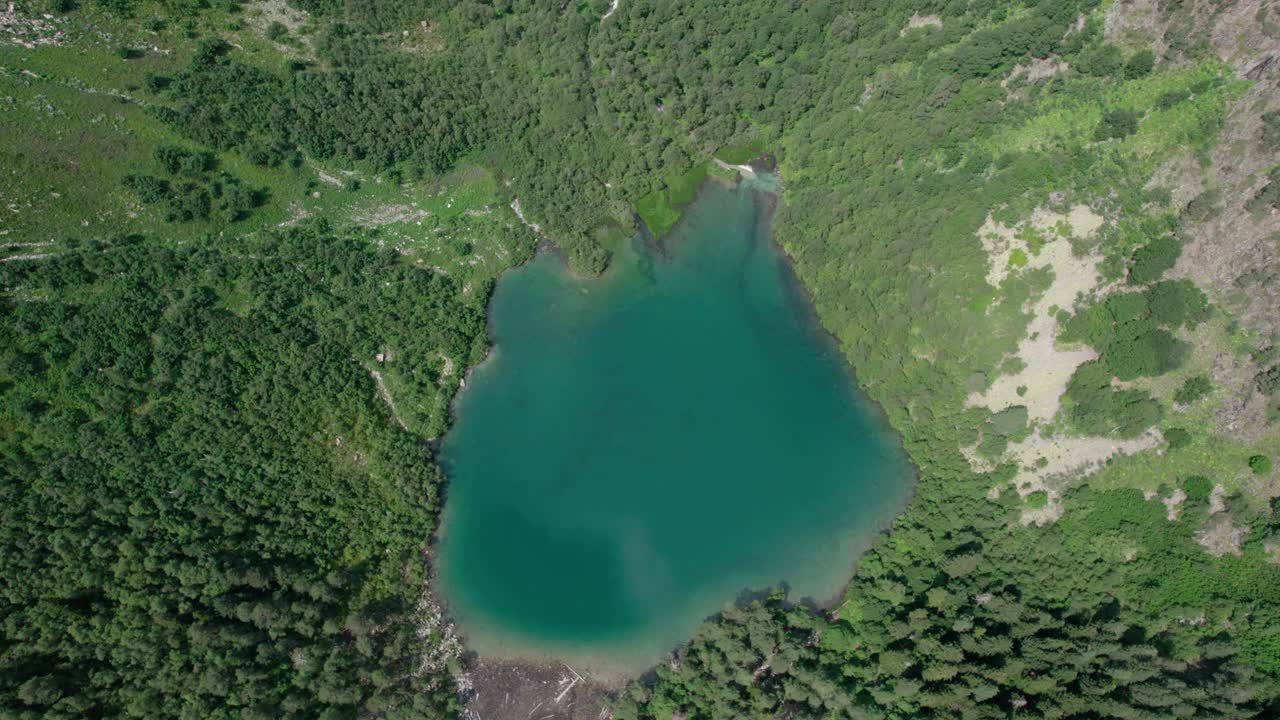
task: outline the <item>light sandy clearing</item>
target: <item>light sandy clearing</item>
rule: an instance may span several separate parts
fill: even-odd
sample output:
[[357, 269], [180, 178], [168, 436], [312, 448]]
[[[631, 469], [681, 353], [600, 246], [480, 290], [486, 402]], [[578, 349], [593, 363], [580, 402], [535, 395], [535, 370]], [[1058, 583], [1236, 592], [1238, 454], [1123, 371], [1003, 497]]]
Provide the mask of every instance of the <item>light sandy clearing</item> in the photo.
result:
[[[978, 233], [992, 261], [985, 280], [999, 290], [1012, 273], [1025, 271], [1010, 264], [1014, 258], [1025, 259], [1024, 269], [1048, 269], [1052, 275], [1051, 285], [1038, 297], [1030, 301], [1031, 320], [1016, 353], [1026, 367], [1018, 373], [999, 376], [985, 393], [971, 393], [968, 406], [985, 406], [993, 412], [1024, 404], [1035, 430], [1028, 437], [1009, 446], [1003, 459], [1015, 462], [1020, 468], [1012, 483], [1021, 497], [1044, 491], [1048, 499], [1043, 508], [1024, 508], [1020, 521], [1042, 525], [1055, 521], [1062, 513], [1061, 493], [1073, 482], [1100, 469], [1108, 459], [1157, 447], [1163, 439], [1155, 428], [1135, 439], [1124, 440], [1102, 437], [1072, 437], [1047, 434], [1042, 425], [1057, 416], [1068, 381], [1078, 367], [1097, 356], [1092, 348], [1059, 349], [1055, 343], [1059, 327], [1055, 315], [1059, 309], [1072, 310], [1080, 299], [1098, 290], [1100, 255], [1076, 256], [1070, 239], [1090, 239], [1102, 225], [1104, 219], [1087, 206], [1077, 205], [1065, 214], [1039, 208], [1028, 220], [1011, 227], [989, 217]], [[964, 451], [975, 471], [989, 470], [993, 463], [982, 461], [971, 448]], [[1032, 233], [1038, 234], [1044, 241], [1036, 254], [1025, 239]], [[1017, 393], [1019, 387], [1025, 388], [1023, 396]]]
[[365, 209], [353, 214], [353, 220], [357, 223], [369, 227], [373, 227], [391, 224], [415, 222], [425, 218], [428, 213], [412, 204], [391, 204]]
[[322, 168], [317, 168], [317, 175], [318, 179], [328, 184], [341, 188], [344, 184], [341, 179], [326, 172]]
[[296, 202], [291, 202], [289, 208], [289, 217], [277, 225], [280, 227], [293, 227], [299, 225], [311, 216], [313, 212]]
[[1241, 547], [1244, 537], [1248, 533], [1248, 528], [1236, 526], [1228, 514], [1214, 514], [1201, 530], [1196, 533], [1196, 541], [1205, 548], [1208, 554], [1218, 557], [1228, 554], [1241, 555]]
[[1162, 442], [1162, 437], [1155, 428], [1136, 438], [1129, 440], [1095, 437], [1074, 437], [1042, 436], [1038, 429], [1024, 440], [1010, 445], [1006, 455], [1018, 464], [1020, 469], [1013, 481], [1020, 496], [1024, 497], [1038, 491], [1044, 491], [1049, 498], [1045, 507], [1038, 509], [1024, 508], [1021, 518], [1023, 524], [1045, 525], [1056, 520], [1062, 513], [1061, 494], [1072, 481], [1100, 470], [1109, 458], [1133, 454], [1156, 447]]
[[1210, 514], [1216, 514], [1224, 512], [1226, 509], [1225, 501], [1226, 493], [1224, 486], [1219, 483], [1214, 486], [1209, 498], [1209, 510]]
[[448, 381], [455, 373], [455, 364], [452, 358], [442, 352], [438, 352], [437, 355], [442, 361], [442, 367], [439, 379], [438, 384], [443, 387], [447, 385]]
[[719, 159], [712, 157], [715, 164], [722, 169], [738, 172], [744, 179], [754, 179], [756, 174], [753, 168], [746, 164], [736, 165], [729, 164]]
[[1007, 88], [1010, 83], [1020, 78], [1031, 84], [1038, 83], [1066, 72], [1068, 68], [1068, 64], [1055, 56], [1048, 58], [1034, 58], [1026, 63], [1015, 66], [1008, 76], [1001, 83], [1002, 87]]
[[1264, 550], [1267, 555], [1268, 561], [1276, 564], [1280, 564], [1280, 542], [1274, 541], [1269, 541], [1264, 544]]
[[527, 220], [522, 210], [519, 199], [517, 198], [512, 201], [510, 206], [513, 211], [522, 224], [531, 229], [538, 235], [542, 237], [542, 231], [540, 225]]
[[[1097, 266], [1101, 259], [1098, 255], [1078, 257], [1073, 254], [1068, 237], [1089, 238], [1095, 233], [1104, 221], [1088, 207], [1083, 205], [1074, 207], [1068, 215], [1037, 209], [1029, 222], [1017, 227], [1008, 227], [989, 218], [979, 231], [983, 244], [992, 260], [986, 280], [998, 289], [1011, 273], [1010, 260], [1018, 250], [1027, 258], [1026, 269], [1049, 268], [1053, 275], [1052, 285], [1031, 306], [1032, 319], [1016, 353], [1026, 367], [1017, 374], [999, 376], [985, 393], [972, 393], [966, 402], [970, 406], [985, 406], [995, 412], [1017, 405], [1026, 405], [1030, 421], [1049, 421], [1057, 412], [1067, 383], [1078, 366], [1096, 357], [1095, 351], [1088, 347], [1066, 350], [1056, 348], [1057, 320], [1052, 313], [1059, 309], [1073, 309], [1078, 297], [1093, 292], [1100, 280]], [[1041, 232], [1047, 241], [1038, 254], [1032, 254], [1025, 241], [1018, 237], [1019, 230], [1028, 228]], [[1018, 396], [1018, 387], [1026, 387], [1025, 395]], [[1069, 235], [1061, 234], [1063, 229], [1069, 229]]]
[[602, 23], [615, 13], [619, 5], [620, 0], [612, 0], [611, 5], [601, 18], [601, 23]]
[[0, 258], [0, 262], [29, 261], [41, 260], [55, 255], [55, 253], [44, 253], [40, 254], [25, 254], [13, 255], [2, 258]]
[[909, 20], [907, 26], [899, 33], [901, 35], [912, 29], [928, 27], [940, 27], [944, 24], [939, 15], [921, 15], [915, 12]]
[[265, 33], [266, 28], [273, 22], [278, 22], [285, 26], [291, 34], [296, 33], [308, 22], [309, 16], [306, 12], [292, 7], [284, 0], [262, 0], [248, 4], [244, 15], [249, 24], [260, 32]]
[[379, 396], [387, 406], [391, 413], [395, 421], [399, 424], [402, 429], [408, 430], [407, 424], [403, 420], [398, 412], [394, 401], [386, 385], [382, 373], [366, 364], [364, 367], [375, 381]]
[[1170, 496], [1162, 501], [1167, 510], [1167, 519], [1170, 521], [1177, 521], [1181, 510], [1181, 503], [1188, 497], [1183, 489], [1177, 488]]

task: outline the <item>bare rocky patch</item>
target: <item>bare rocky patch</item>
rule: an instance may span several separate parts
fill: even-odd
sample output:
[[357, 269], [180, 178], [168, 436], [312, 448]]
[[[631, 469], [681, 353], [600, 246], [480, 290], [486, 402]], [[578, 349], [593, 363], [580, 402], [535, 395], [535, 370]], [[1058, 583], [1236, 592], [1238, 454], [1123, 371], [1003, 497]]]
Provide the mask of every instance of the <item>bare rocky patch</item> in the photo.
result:
[[1169, 497], [1162, 500], [1162, 502], [1165, 506], [1167, 511], [1166, 516], [1169, 521], [1177, 521], [1181, 511], [1181, 504], [1187, 499], [1187, 495], [1183, 489], [1177, 488]]
[[[289, 5], [285, 0], [258, 0], [248, 4], [245, 9], [244, 16], [248, 25], [266, 38], [268, 28], [274, 23], [279, 23], [285, 27], [289, 33], [288, 44], [308, 55], [312, 53], [309, 37], [299, 33], [310, 21], [310, 14]], [[274, 41], [278, 45], [286, 44]]]
[[909, 31], [914, 29], [934, 27], [942, 27], [943, 22], [940, 16], [931, 14], [929, 15], [922, 15], [916, 13], [912, 15], [907, 24], [899, 34], [905, 34]]
[[368, 227], [376, 227], [391, 224], [418, 222], [429, 214], [424, 210], [411, 203], [403, 203], [378, 206], [360, 211], [354, 214], [352, 220], [358, 224]]
[[1104, 35], [1108, 41], [1124, 46], [1138, 45], [1152, 48], [1158, 57], [1162, 57], [1166, 54], [1168, 45], [1164, 38], [1168, 30], [1168, 20], [1159, 0], [1118, 0], [1107, 10], [1104, 21]]
[[606, 685], [562, 662], [550, 661], [512, 661], [473, 657], [466, 673], [467, 696], [463, 717], [476, 720], [500, 719], [569, 720], [602, 720], [612, 717], [607, 704], [610, 690]]
[[60, 26], [60, 19], [48, 15], [38, 16], [26, 14], [17, 9], [14, 2], [6, 2], [0, 10], [0, 43], [16, 45], [28, 49], [34, 49], [41, 46], [60, 45], [66, 40], [66, 34]]
[[1264, 551], [1266, 554], [1268, 561], [1275, 564], [1280, 564], [1280, 541], [1268, 541], [1264, 546]]
[[1265, 337], [1280, 334], [1280, 222], [1280, 210], [1251, 211], [1245, 207], [1268, 183], [1267, 171], [1280, 161], [1280, 154], [1261, 145], [1262, 113], [1280, 109], [1280, 65], [1267, 79], [1258, 83], [1230, 107], [1219, 143], [1213, 152], [1211, 165], [1202, 171], [1189, 157], [1178, 160], [1156, 177], [1174, 187], [1174, 200], [1184, 205], [1207, 191], [1219, 199], [1206, 217], [1183, 213], [1190, 240], [1172, 274], [1193, 279], [1207, 291], [1213, 301], [1230, 307], [1243, 324]]
[[1067, 63], [1055, 56], [1047, 58], [1033, 58], [1025, 63], [1015, 66], [1001, 83], [1002, 87], [1008, 89], [1012, 86], [1020, 86], [1024, 84], [1037, 84], [1066, 73], [1069, 67]]
[[394, 400], [386, 384], [384, 377], [380, 371], [369, 365], [365, 364], [365, 368], [375, 382], [377, 392], [380, 398], [386, 405], [393, 418], [402, 429], [409, 430], [408, 426], [399, 413]]
[[1202, 528], [1196, 534], [1196, 541], [1205, 548], [1206, 552], [1216, 557], [1220, 557], [1228, 554], [1238, 556], [1242, 554], [1241, 547], [1248, 528], [1237, 526], [1229, 514], [1221, 513], [1212, 515]]

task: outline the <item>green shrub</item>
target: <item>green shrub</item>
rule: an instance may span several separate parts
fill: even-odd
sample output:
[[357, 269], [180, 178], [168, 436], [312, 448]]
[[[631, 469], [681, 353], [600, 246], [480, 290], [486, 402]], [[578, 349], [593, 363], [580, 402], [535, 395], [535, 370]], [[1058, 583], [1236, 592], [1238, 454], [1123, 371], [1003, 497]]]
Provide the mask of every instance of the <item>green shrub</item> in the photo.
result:
[[1274, 170], [1269, 175], [1269, 182], [1258, 191], [1245, 205], [1246, 209], [1250, 212], [1258, 213], [1276, 209], [1280, 209], [1280, 170]]
[[1280, 152], [1280, 111], [1273, 110], [1262, 114], [1261, 118], [1262, 124], [1260, 132], [1260, 140], [1266, 150], [1273, 152]]
[[1132, 389], [1118, 390], [1112, 387], [1112, 374], [1102, 361], [1090, 361], [1080, 366], [1069, 381], [1066, 396], [1071, 401], [1070, 418], [1079, 430], [1089, 434], [1125, 437], [1135, 437], [1159, 421], [1163, 411], [1160, 406], [1146, 391]]
[[279, 42], [288, 37], [289, 33], [288, 28], [282, 23], [278, 21], [273, 21], [267, 27], [265, 31], [265, 37], [274, 42]]
[[1026, 496], [1026, 502], [1029, 508], [1038, 510], [1044, 508], [1048, 502], [1048, 495], [1046, 491], [1035, 491]]
[[1094, 140], [1101, 141], [1124, 138], [1137, 132], [1140, 116], [1135, 111], [1118, 109], [1105, 112], [1094, 134]]
[[1183, 489], [1189, 499], [1195, 501], [1206, 501], [1210, 497], [1213, 487], [1213, 483], [1206, 477], [1197, 475], [1186, 478], [1183, 482]]
[[1081, 53], [1074, 64], [1074, 68], [1079, 72], [1087, 75], [1100, 76], [1112, 75], [1120, 69], [1124, 63], [1122, 53], [1118, 47], [1109, 43], [1103, 43], [1088, 49]]
[[1276, 364], [1257, 373], [1254, 378], [1256, 387], [1265, 395], [1280, 395], [1280, 364]]
[[1186, 205], [1183, 210], [1182, 216], [1193, 222], [1204, 222], [1216, 216], [1220, 210], [1218, 204], [1221, 198], [1221, 191], [1215, 188], [1201, 192]]
[[1105, 303], [1098, 303], [1072, 316], [1068, 316], [1064, 321], [1060, 315], [1059, 319], [1062, 329], [1059, 339], [1064, 342], [1084, 342], [1096, 348], [1102, 348], [1113, 335], [1115, 322], [1114, 317]]
[[1105, 305], [1115, 323], [1125, 323], [1145, 317], [1148, 313], [1148, 302], [1147, 297], [1144, 293], [1136, 292], [1128, 293], [1114, 293], [1106, 298]]
[[1272, 460], [1266, 455], [1258, 454], [1250, 457], [1247, 464], [1254, 474], [1259, 476], [1264, 475], [1270, 472], [1272, 468]]
[[301, 157], [297, 150], [292, 144], [285, 141], [275, 140], [271, 141], [254, 141], [244, 147], [245, 157], [253, 164], [265, 167], [277, 167], [286, 162], [295, 167], [299, 166]]
[[1140, 78], [1149, 75], [1154, 68], [1155, 60], [1155, 56], [1153, 51], [1149, 49], [1142, 49], [1131, 56], [1124, 66], [1124, 77], [1131, 80]]
[[1012, 406], [992, 415], [987, 422], [988, 430], [992, 433], [1005, 436], [1013, 435], [1025, 429], [1028, 421], [1028, 409], [1024, 406]]
[[169, 183], [163, 179], [148, 175], [129, 174], [125, 176], [123, 180], [124, 186], [135, 194], [141, 202], [149, 204], [159, 202], [169, 197]]
[[1008, 436], [1001, 434], [992, 432], [988, 432], [983, 435], [982, 440], [977, 449], [978, 454], [983, 457], [992, 460], [998, 459], [1007, 450], [1008, 444]]
[[1189, 280], [1183, 279], [1174, 281], [1161, 281], [1149, 288], [1145, 295], [1153, 318], [1156, 323], [1175, 329], [1185, 325], [1193, 327], [1208, 316], [1208, 301], [1204, 293]]
[[174, 187], [169, 198], [165, 217], [168, 222], [183, 222], [208, 218], [213, 207], [213, 198], [210, 192], [195, 182], [184, 182]]
[[1146, 284], [1159, 279], [1165, 272], [1173, 267], [1181, 253], [1181, 243], [1173, 236], [1162, 236], [1139, 248], [1132, 254], [1129, 273], [1129, 282], [1136, 284]]
[[1156, 101], [1155, 107], [1160, 110], [1167, 110], [1191, 98], [1191, 91], [1185, 90], [1176, 90], [1167, 92], [1161, 95]]
[[1163, 435], [1166, 441], [1169, 451], [1176, 451], [1191, 445], [1192, 436], [1186, 429], [1179, 427], [1171, 427], [1163, 430]]
[[1183, 384], [1174, 394], [1174, 401], [1179, 404], [1186, 405], [1193, 403], [1209, 394], [1212, 389], [1212, 385], [1208, 377], [1204, 375], [1197, 375], [1186, 379]]
[[1161, 375], [1179, 367], [1186, 352], [1186, 346], [1174, 338], [1166, 329], [1145, 329], [1147, 323], [1137, 322], [1121, 327], [1115, 339], [1102, 351], [1108, 367], [1117, 378], [1128, 381], [1141, 377], [1152, 377]]
[[215, 167], [216, 162], [212, 153], [205, 151], [194, 151], [171, 145], [159, 145], [153, 151], [154, 158], [168, 174], [194, 177], [211, 170]]
[[171, 85], [172, 81], [169, 77], [151, 73], [147, 73], [144, 77], [144, 86], [150, 93], [159, 93]]

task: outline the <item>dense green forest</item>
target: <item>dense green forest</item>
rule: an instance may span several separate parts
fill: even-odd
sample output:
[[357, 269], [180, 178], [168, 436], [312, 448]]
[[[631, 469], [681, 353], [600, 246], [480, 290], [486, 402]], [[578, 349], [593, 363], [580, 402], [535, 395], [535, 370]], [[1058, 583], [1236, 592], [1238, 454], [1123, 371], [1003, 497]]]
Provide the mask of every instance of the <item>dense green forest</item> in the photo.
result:
[[[476, 310], [459, 304], [451, 281], [402, 265], [391, 252], [374, 252], [364, 238], [335, 235], [318, 226], [207, 248], [160, 249], [132, 236], [86, 245], [44, 262], [5, 264], [2, 281], [24, 296], [5, 313], [4, 340], [5, 475], [3, 520], [5, 591], [5, 713], [17, 717], [278, 717], [297, 714], [344, 717], [357, 710], [433, 715], [455, 706], [451, 685], [418, 673], [422, 542], [438, 508], [440, 477], [419, 437], [397, 426], [372, 391], [367, 365], [386, 344], [405, 354], [446, 353], [470, 359], [483, 348], [483, 319]], [[431, 403], [431, 389], [423, 388], [417, 400]]]
[[[1270, 278], [1266, 256], [1218, 287], [1178, 264], [1215, 221], [1267, 226], [1280, 202], [1280, 101], [1270, 65], [1232, 65], [1209, 29], [1241, 3], [1168, 3], [1150, 12], [1150, 31], [1123, 30], [1128, 4], [1095, 0], [895, 0], [720, 3], [668, 0], [607, 2], [308, 0], [250, 4], [229, 0], [27, 0], [6, 15], [0, 54], [0, 199], [10, 206], [0, 267], [1, 588], [0, 707], [10, 717], [444, 717], [458, 714], [461, 659], [425, 595], [427, 546], [444, 492], [430, 442], [442, 432], [463, 371], [485, 355], [484, 305], [496, 274], [530, 256], [534, 239], [506, 209], [512, 203], [583, 272], [600, 272], [640, 219], [658, 234], [675, 223], [714, 157], [734, 163], [770, 157], [784, 178], [774, 233], [869, 394], [882, 406], [920, 473], [912, 502], [866, 555], [839, 606], [815, 612], [782, 591], [711, 620], [650, 677], [619, 692], [614, 718], [1273, 717], [1280, 712], [1280, 509], [1272, 459], [1280, 450], [1280, 340], [1247, 302]], [[1068, 372], [1050, 418], [1039, 418], [1025, 384], [1004, 410], [972, 400], [993, 395], [1002, 377], [1029, 375], [1018, 344], [1033, 340], [1034, 304], [1065, 273], [1046, 259], [1054, 241], [1096, 264], [1099, 282], [1049, 309], [1060, 344], [1091, 354]], [[1020, 452], [1041, 438], [1151, 444], [1100, 458], [1087, 481]], [[1177, 182], [1178, 173], [1229, 173], [1231, 164], [1255, 167], [1246, 197]], [[1280, 15], [1260, 5], [1246, 16], [1241, 46], [1280, 38]], [[1082, 206], [1104, 218], [1096, 231], [1036, 226]], [[1267, 412], [1232, 425], [1219, 419], [1237, 396], [1262, 398]], [[1012, 229], [1003, 267], [979, 237], [995, 224]]]

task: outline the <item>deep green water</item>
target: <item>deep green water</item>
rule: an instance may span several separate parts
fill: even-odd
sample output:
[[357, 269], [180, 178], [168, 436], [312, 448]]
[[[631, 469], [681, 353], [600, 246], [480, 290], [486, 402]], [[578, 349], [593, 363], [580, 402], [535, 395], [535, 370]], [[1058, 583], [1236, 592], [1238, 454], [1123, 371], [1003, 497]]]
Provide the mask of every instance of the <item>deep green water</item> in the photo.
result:
[[850, 370], [815, 318], [768, 234], [768, 195], [709, 183], [659, 253], [638, 237], [602, 279], [576, 279], [550, 254], [504, 276], [493, 297], [491, 326], [496, 348], [457, 400], [457, 422], [442, 446], [450, 483], [438, 558], [443, 595], [469, 641], [483, 654], [571, 658], [598, 671], [637, 671], [656, 661], [708, 616], [734, 601], [744, 589], [789, 583], [793, 598], [830, 599], [841, 591], [859, 551], [905, 500], [910, 480], [900, 449], [853, 383]]

